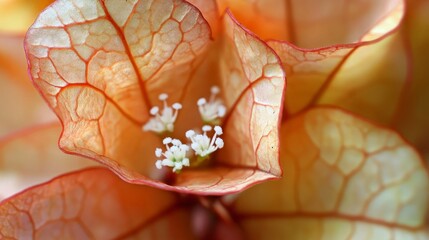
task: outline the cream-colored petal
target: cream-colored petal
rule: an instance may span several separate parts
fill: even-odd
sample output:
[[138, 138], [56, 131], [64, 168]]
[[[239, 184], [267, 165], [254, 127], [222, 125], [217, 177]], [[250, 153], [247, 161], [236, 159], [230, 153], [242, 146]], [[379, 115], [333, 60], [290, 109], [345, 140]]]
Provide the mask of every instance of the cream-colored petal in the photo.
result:
[[236, 165], [253, 169], [277, 176], [281, 176], [281, 170], [278, 161], [278, 130], [282, 107], [282, 102], [285, 85], [285, 76], [277, 55], [266, 45], [249, 32], [243, 29], [228, 11], [224, 18], [225, 38], [223, 42], [223, 59], [220, 71], [222, 75], [221, 82], [224, 92], [226, 105], [231, 109], [224, 123], [225, 141], [225, 149], [221, 151], [218, 160], [225, 165]]

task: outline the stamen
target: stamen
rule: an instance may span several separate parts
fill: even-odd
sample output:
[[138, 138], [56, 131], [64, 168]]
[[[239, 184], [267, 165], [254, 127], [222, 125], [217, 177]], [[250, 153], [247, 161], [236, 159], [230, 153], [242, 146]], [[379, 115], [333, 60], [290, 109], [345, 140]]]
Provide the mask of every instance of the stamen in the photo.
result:
[[208, 124], [215, 125], [220, 123], [220, 118], [224, 117], [226, 113], [226, 108], [223, 104], [223, 101], [219, 98], [215, 97], [220, 93], [220, 88], [214, 85], [211, 89], [211, 95], [208, 102], [205, 98], [200, 98], [197, 102], [198, 108], [203, 121]]
[[156, 161], [155, 166], [160, 170], [164, 166], [173, 167], [172, 172], [178, 172], [185, 166], [190, 166], [189, 158], [187, 158], [187, 152], [190, 148], [186, 144], [182, 144], [180, 140], [167, 137], [163, 139], [163, 143], [166, 147], [166, 151], [162, 153], [162, 149], [158, 148], [154, 151], [157, 158], [164, 157], [164, 159], [160, 159]]
[[177, 118], [179, 110], [183, 107], [180, 103], [175, 103], [170, 107], [167, 103], [168, 95], [164, 93], [159, 95], [158, 99], [163, 102], [163, 108], [161, 112], [159, 107], [155, 106], [150, 109], [150, 114], [154, 117], [151, 117], [147, 123], [143, 127], [143, 131], [152, 131], [161, 134], [165, 132], [174, 132], [174, 124]]
[[196, 155], [204, 159], [208, 157], [212, 153], [219, 149], [223, 148], [224, 144], [223, 140], [222, 139], [217, 136], [219, 136], [223, 134], [222, 128], [219, 126], [215, 126], [214, 128], [214, 132], [215, 132], [212, 138], [207, 137], [207, 132], [211, 131], [212, 127], [208, 125], [206, 125], [202, 127], [203, 134], [197, 134], [192, 130], [187, 131], [186, 133], [186, 137], [192, 141], [191, 146], [191, 147], [195, 152]]

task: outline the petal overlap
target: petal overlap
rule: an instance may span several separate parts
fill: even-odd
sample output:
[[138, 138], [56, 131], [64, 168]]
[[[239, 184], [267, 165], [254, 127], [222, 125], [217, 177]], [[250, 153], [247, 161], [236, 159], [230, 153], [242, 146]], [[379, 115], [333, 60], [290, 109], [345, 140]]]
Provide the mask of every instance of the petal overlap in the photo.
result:
[[[370, 1], [348, 2], [328, 1], [321, 6], [317, 1], [274, 1], [270, 4], [265, 1], [221, 1], [220, 10], [229, 7], [239, 20], [262, 37], [274, 49], [281, 59], [285, 70], [288, 74], [288, 88], [285, 100], [286, 114], [291, 115], [319, 104], [327, 104], [341, 107], [383, 124], [392, 124], [394, 118], [409, 76], [409, 68], [407, 54], [402, 37], [396, 34], [405, 12], [405, 2], [400, 0], [375, 2]], [[382, 107], [386, 111], [377, 111]], [[378, 59], [387, 60], [381, 63]], [[331, 30], [326, 34], [327, 28]]]

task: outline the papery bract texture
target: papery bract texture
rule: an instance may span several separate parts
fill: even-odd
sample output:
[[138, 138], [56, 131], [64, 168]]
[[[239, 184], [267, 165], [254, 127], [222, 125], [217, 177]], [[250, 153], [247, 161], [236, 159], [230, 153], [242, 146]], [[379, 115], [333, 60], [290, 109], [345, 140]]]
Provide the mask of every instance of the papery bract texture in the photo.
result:
[[186, 2], [188, 2], [195, 6], [202, 14], [205, 19], [209, 24], [212, 31], [213, 36], [216, 36], [219, 30], [219, 19], [218, 8], [216, 0], [189, 0]]
[[35, 124], [58, 121], [54, 114], [50, 110], [38, 93], [34, 90], [27, 72], [27, 64], [23, 48], [23, 44], [24, 38], [19, 36], [7, 36], [6, 33], [0, 33], [0, 120], [0, 137], [20, 129], [25, 128]]
[[[404, 1], [400, 0], [346, 2], [328, 1], [321, 4], [317, 1], [276, 1], [270, 4], [265, 1], [222, 1], [230, 7], [239, 20], [266, 40], [271, 47], [277, 52], [282, 60], [284, 68], [288, 75], [288, 88], [285, 100], [285, 106], [288, 114], [294, 114], [316, 104], [333, 105], [346, 109], [369, 119], [385, 124], [391, 124], [396, 113], [408, 77], [407, 55], [402, 38], [395, 33], [404, 15]], [[270, 30], [273, 26], [276, 30]]]
[[261, 184], [240, 194], [232, 206], [235, 216], [249, 239], [351, 239], [427, 239], [429, 235], [426, 224], [429, 195], [428, 191], [429, 183], [428, 171], [417, 152], [395, 133], [364, 121], [342, 111], [330, 108], [315, 108], [299, 115], [284, 123], [282, 130], [281, 157], [285, 172], [285, 177], [279, 181]]
[[0, 203], [0, 220], [2, 224], [0, 231], [0, 237], [10, 239], [145, 239], [193, 239], [189, 223], [189, 214], [185, 211], [186, 207], [177, 204], [177, 197], [171, 193], [143, 186], [129, 184], [121, 180], [107, 169], [96, 168], [84, 170], [64, 175], [44, 184], [29, 189], [13, 198]]
[[[213, 168], [206, 170], [195, 170], [185, 171], [178, 176], [177, 184], [194, 191], [200, 189], [207, 194], [222, 194], [236, 192], [256, 183], [269, 179], [277, 178], [281, 175], [281, 171], [278, 160], [279, 156], [278, 130], [281, 113], [285, 84], [284, 73], [278, 58], [269, 47], [241, 26], [228, 11], [223, 18], [222, 32], [209, 53], [209, 57], [220, 63], [213, 66], [219, 74], [214, 73], [216, 80], [210, 80], [221, 87], [226, 106], [229, 112], [223, 123], [225, 147], [216, 156], [216, 162]], [[201, 85], [201, 80], [193, 78], [189, 85], [189, 92], [196, 92]], [[198, 95], [192, 96], [186, 97], [185, 102], [196, 102]], [[183, 118], [179, 121], [192, 121], [192, 119]], [[196, 76], [203, 73], [197, 71]], [[186, 111], [183, 115], [187, 115]]]
[[[281, 172], [278, 160], [278, 129], [281, 112], [284, 86], [284, 73], [278, 58], [268, 46], [244, 29], [227, 13], [224, 18], [223, 32], [216, 41], [211, 41], [210, 27], [201, 14], [195, 7], [184, 1], [121, 1], [117, 0], [95, 1], [70, 1], [62, 0], [56, 2], [43, 12], [29, 31], [26, 38], [26, 49], [33, 81], [47, 101], [62, 121], [64, 128], [59, 145], [65, 151], [90, 157], [104, 163], [126, 180], [135, 183], [142, 183], [177, 191], [207, 194], [220, 194], [239, 191], [255, 183], [280, 176]], [[153, 134], [141, 130], [142, 125], [148, 120], [150, 107], [157, 106], [159, 93], [167, 93], [172, 102], [179, 101], [184, 107], [177, 120], [174, 135], [183, 136], [186, 130], [201, 126], [202, 122], [198, 119], [196, 101], [207, 93], [212, 85], [217, 85], [221, 88], [228, 111], [224, 124], [225, 134], [225, 148], [215, 158], [214, 167], [206, 169], [192, 169], [181, 173], [170, 185], [160, 181], [160, 173], [155, 167], [155, 148], [161, 146], [161, 139]], [[202, 11], [210, 14], [210, 7]]]
[[53, 123], [55, 124], [37, 125], [32, 128], [23, 130], [8, 136], [0, 140], [0, 200], [1, 200], [27, 188], [46, 181], [60, 174], [90, 166], [97, 164], [80, 157], [68, 155], [64, 153], [58, 148], [57, 143], [58, 135], [61, 131], [61, 127], [59, 123]]

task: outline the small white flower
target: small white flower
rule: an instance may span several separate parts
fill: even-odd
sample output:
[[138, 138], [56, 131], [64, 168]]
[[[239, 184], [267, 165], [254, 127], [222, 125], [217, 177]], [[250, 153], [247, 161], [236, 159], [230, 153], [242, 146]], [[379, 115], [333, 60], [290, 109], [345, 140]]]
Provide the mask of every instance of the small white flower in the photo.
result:
[[205, 98], [200, 98], [197, 102], [198, 108], [203, 121], [206, 123], [211, 124], [215, 124], [219, 122], [219, 118], [221, 118], [225, 116], [226, 112], [226, 108], [223, 104], [222, 100], [216, 97], [219, 93], [220, 91], [219, 87], [215, 86], [214, 85], [211, 89], [211, 95], [208, 102]]
[[168, 95], [164, 93], [159, 95], [159, 100], [163, 102], [163, 109], [160, 111], [159, 107], [155, 106], [150, 109], [150, 114], [154, 117], [151, 117], [147, 123], [143, 127], [143, 131], [152, 131], [158, 133], [169, 132], [173, 132], [174, 128], [174, 124], [177, 118], [179, 110], [183, 107], [180, 103], [175, 103], [170, 107], [167, 103]]
[[185, 166], [190, 166], [189, 158], [187, 158], [187, 151], [189, 151], [189, 146], [185, 144], [182, 144], [180, 140], [167, 137], [168, 138], [164, 138], [163, 143], [166, 147], [166, 151], [162, 152], [162, 149], [158, 148], [154, 151], [157, 158], [165, 157], [156, 161], [155, 166], [160, 170], [164, 166], [173, 167], [172, 171], [175, 172], [179, 171]]
[[219, 137], [217, 137], [223, 134], [222, 128], [219, 126], [215, 126], [214, 128], [214, 132], [215, 132], [212, 138], [207, 137], [207, 132], [211, 131], [212, 127], [208, 125], [206, 125], [202, 127], [203, 134], [196, 134], [194, 130], [190, 130], [186, 132], [186, 137], [192, 141], [191, 146], [191, 147], [195, 152], [195, 154], [203, 158], [207, 157], [209, 155], [219, 149], [223, 148], [224, 144], [223, 140]]

